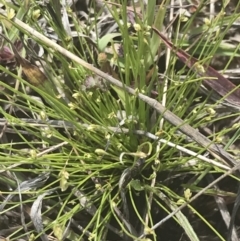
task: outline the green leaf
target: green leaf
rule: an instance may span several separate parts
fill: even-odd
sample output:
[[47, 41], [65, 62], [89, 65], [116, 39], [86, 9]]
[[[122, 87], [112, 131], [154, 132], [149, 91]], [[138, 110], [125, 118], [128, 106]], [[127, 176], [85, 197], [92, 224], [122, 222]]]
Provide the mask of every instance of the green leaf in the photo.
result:
[[107, 34], [101, 38], [98, 42], [98, 47], [100, 51], [104, 51], [104, 50], [111, 41], [116, 37], [118, 37], [122, 35], [121, 33], [110, 33], [112, 34]]

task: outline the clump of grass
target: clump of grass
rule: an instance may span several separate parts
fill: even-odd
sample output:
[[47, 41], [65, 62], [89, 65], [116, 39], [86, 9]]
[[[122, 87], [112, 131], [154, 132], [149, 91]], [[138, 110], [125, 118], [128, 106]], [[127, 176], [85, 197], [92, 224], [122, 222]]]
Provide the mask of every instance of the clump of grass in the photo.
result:
[[[213, 56], [221, 58], [229, 57], [229, 64], [238, 54], [238, 48], [227, 46], [224, 40], [231, 26], [238, 17], [237, 12], [224, 18], [223, 9], [210, 20], [203, 22], [199, 17], [206, 7], [203, 1], [187, 20], [185, 15], [168, 7], [171, 1], [163, 1], [160, 6], [154, 1], [130, 8], [125, 3], [109, 2], [101, 7], [95, 9], [93, 17], [84, 22], [77, 14], [75, 7], [61, 6], [50, 1], [46, 6], [24, 3], [17, 6], [6, 3], [6, 14], [2, 15], [3, 34], [8, 38], [4, 40], [3, 46], [8, 48], [8, 58], [17, 53], [21, 54], [9, 66], [9, 62], [2, 63], [1, 69], [13, 83], [1, 81], [2, 89], [1, 106], [2, 142], [1, 146], [2, 166], [1, 189], [2, 197], [0, 211], [10, 222], [3, 224], [4, 236], [12, 240], [25, 239], [38, 239], [47, 240], [48, 236], [60, 240], [81, 240], [85, 239], [102, 240], [159, 240], [162, 236], [172, 240], [179, 239], [184, 232], [184, 239], [201, 240], [204, 235], [212, 240], [217, 238], [223, 240], [226, 235], [217, 225], [216, 212], [209, 216], [207, 207], [216, 205], [211, 196], [217, 197], [220, 193], [211, 187], [206, 191], [203, 187], [230, 168], [227, 164], [218, 162], [214, 158], [219, 159], [215, 152], [209, 152], [209, 145], [203, 146], [184, 131], [184, 127], [197, 129], [214, 143], [221, 143], [220, 150], [233, 148], [239, 134], [229, 137], [237, 127], [225, 125], [223, 130], [220, 122], [238, 117], [238, 112], [229, 108], [227, 112], [223, 105], [228, 96], [221, 98], [202, 86], [203, 77], [199, 77], [194, 69], [179, 65], [179, 60], [175, 54], [166, 48], [156, 32], [152, 31], [152, 25], [160, 31], [166, 31], [177, 49], [188, 50], [191, 55], [199, 59], [198, 67], [210, 64]], [[191, 202], [193, 193], [203, 193], [202, 202], [197, 200]], [[176, 215], [166, 223], [160, 221], [177, 210]], [[17, 225], [13, 225], [12, 213], [16, 214]], [[16, 40], [21, 40], [22, 47], [17, 48]], [[232, 196], [227, 192], [221, 191], [222, 196]], [[220, 226], [227, 230], [223, 221]], [[112, 28], [108, 25], [108, 21], [113, 24]], [[165, 116], [171, 116], [171, 121]], [[181, 207], [188, 207], [181, 211]]]

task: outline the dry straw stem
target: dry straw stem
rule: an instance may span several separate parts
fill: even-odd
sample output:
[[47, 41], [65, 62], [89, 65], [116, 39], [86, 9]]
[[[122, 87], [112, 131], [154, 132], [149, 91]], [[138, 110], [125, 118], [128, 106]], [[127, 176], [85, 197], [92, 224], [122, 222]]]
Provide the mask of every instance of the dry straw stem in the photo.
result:
[[[222, 175], [218, 178], [216, 179], [200, 191], [187, 202], [183, 204], [172, 212], [159, 222], [155, 224], [155, 225], [151, 227], [151, 230], [154, 230], [160, 226], [175, 215], [176, 213], [180, 211], [184, 208], [190, 203], [191, 203], [204, 193], [206, 191], [223, 179], [234, 172], [240, 168], [240, 164], [237, 164], [237, 165]], [[147, 234], [143, 234], [137, 238], [140, 238], [138, 239], [145, 237], [146, 235]]]
[[118, 80], [107, 74], [81, 59], [75, 55], [52, 41], [23, 22], [16, 18], [8, 19], [6, 15], [1, 14], [2, 18], [3, 18], [13, 24], [20, 29], [24, 29], [24, 32], [36, 40], [42, 42], [47, 46], [67, 57], [79, 64], [95, 73], [97, 75], [103, 78], [109, 82], [113, 85], [119, 87], [123, 89], [129, 93], [135, 95], [140, 99], [149, 105], [153, 108], [160, 114], [169, 122], [173, 125], [177, 127], [180, 131], [189, 137], [200, 145], [205, 148], [211, 153], [219, 160], [225, 162], [230, 166], [235, 166], [237, 163], [227, 152], [213, 143], [206, 137], [186, 123], [181, 119], [170, 111], [165, 108], [164, 106], [154, 99], [142, 94], [135, 90], [125, 85]]
[[[94, 125], [91, 125], [83, 123], [77, 123], [84, 129], [89, 129], [106, 131], [110, 130], [114, 133], [126, 133], [124, 134], [133, 133], [137, 135], [144, 136], [145, 136], [152, 140], [165, 144], [189, 155], [193, 157], [197, 157], [198, 159], [207, 163], [214, 166], [227, 171], [231, 169], [230, 167], [217, 161], [208, 158], [195, 152], [183, 147], [168, 140], [162, 139], [158, 139], [160, 138], [156, 135], [152, 134], [152, 133], [141, 130], [131, 130], [126, 128], [112, 127], [110, 126], [106, 127]], [[46, 125], [46, 121], [37, 120], [25, 119], [18, 118], [19, 123], [12, 121], [14, 122], [9, 121], [8, 123], [12, 126], [24, 126], [27, 122], [27, 125], [34, 127], [37, 127], [41, 128], [51, 126], [53, 129], [54, 127], [61, 128], [74, 129], [75, 127], [76, 126], [71, 123], [69, 123], [65, 121], [53, 120], [48, 120]], [[5, 118], [0, 118], [0, 127], [5, 125], [7, 117]], [[11, 133], [12, 129], [6, 129], [6, 132], [10, 132]], [[196, 165], [194, 164], [196, 163], [192, 164], [189, 163], [189, 165]], [[0, 170], [1, 174], [2, 170]], [[44, 154], [43, 152], [40, 153]]]

